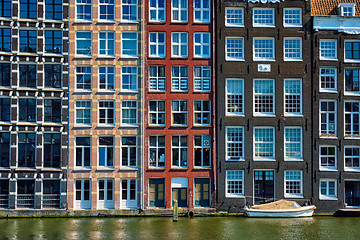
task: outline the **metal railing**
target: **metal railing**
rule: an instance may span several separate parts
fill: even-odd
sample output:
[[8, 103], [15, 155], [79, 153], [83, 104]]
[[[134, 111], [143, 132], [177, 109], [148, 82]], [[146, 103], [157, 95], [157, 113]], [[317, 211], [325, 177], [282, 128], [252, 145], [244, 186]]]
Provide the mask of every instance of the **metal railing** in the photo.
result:
[[34, 208], [35, 198], [35, 194], [17, 194], [16, 201], [16, 207], [19, 208]]
[[43, 194], [42, 199], [42, 208], [60, 208], [60, 194]]
[[0, 208], [8, 208], [9, 206], [9, 195], [7, 194], [0, 194]]

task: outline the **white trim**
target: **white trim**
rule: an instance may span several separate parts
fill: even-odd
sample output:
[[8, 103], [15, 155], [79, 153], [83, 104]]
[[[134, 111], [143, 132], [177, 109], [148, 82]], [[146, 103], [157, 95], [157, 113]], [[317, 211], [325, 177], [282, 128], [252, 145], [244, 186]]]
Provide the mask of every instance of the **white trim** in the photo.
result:
[[[303, 161], [303, 131], [301, 126], [291, 126], [287, 127], [284, 127], [284, 161]], [[292, 144], [292, 145], [296, 144], [300, 144], [300, 153], [299, 157], [287, 157], [286, 146], [288, 144]], [[300, 136], [300, 142], [293, 142], [291, 141], [287, 142], [286, 139], [286, 130], [289, 130], [287, 129], [299, 130]]]
[[[285, 170], [284, 173], [284, 198], [303, 198], [303, 171], [301, 170]], [[301, 176], [300, 183], [300, 193], [286, 193], [286, 182], [289, 181], [294, 181], [298, 182], [300, 180], [286, 180], [286, 173], [289, 172], [299, 172], [301, 173], [300, 178]]]
[[[255, 27], [259, 27], [274, 28], [275, 26], [275, 9], [273, 8], [256, 8], [256, 7], [252, 9], [252, 26]], [[261, 21], [265, 21], [264, 20], [263, 18], [256, 18], [256, 16], [254, 12], [255, 10], [258, 11], [271, 11], [271, 22], [273, 23], [255, 23], [255, 21], [256, 19]], [[263, 15], [264, 14], [263, 12], [259, 15]], [[265, 22], [267, 20], [266, 18]], [[269, 19], [270, 21], [270, 18]]]
[[[269, 126], [257, 126], [253, 128], [253, 160], [256, 161], [276, 161], [275, 144], [276, 135], [275, 132], [275, 127]], [[259, 142], [255, 141], [255, 132], [257, 129], [272, 130], [272, 135], [273, 141], [271, 142]], [[256, 156], [256, 144], [272, 144], [272, 156], [266, 157]]]
[[[338, 48], [337, 43], [337, 39], [319, 39], [319, 60], [336, 61], [338, 61], [338, 57], [337, 48]], [[323, 49], [321, 45], [322, 43], [335, 44], [334, 46], [335, 48], [333, 49], [332, 47]], [[322, 53], [322, 51], [327, 51], [327, 52], [331, 51], [334, 56], [335, 57], [324, 57]]]
[[[244, 8], [240, 7], [225, 7], [225, 26], [228, 27], [244, 27]], [[236, 24], [232, 24], [227, 22], [228, 18], [228, 13], [227, 11], [229, 10], [236, 10], [241, 11], [241, 19], [238, 21], [242, 23]]]
[[[225, 131], [225, 160], [228, 161], [245, 161], [245, 140], [244, 127], [242, 126], [226, 126]], [[241, 144], [242, 151], [241, 156], [234, 158], [229, 157], [228, 154], [229, 153], [228, 148], [228, 144], [230, 143], [228, 140], [228, 130], [232, 128], [236, 129], [240, 129], [242, 136], [242, 141], [232, 141], [235, 143]]]
[[[337, 155], [337, 146], [335, 145], [319, 145], [319, 171], [337, 171], [338, 169], [337, 164], [338, 166]], [[327, 158], [329, 157], [333, 157], [335, 158], [335, 162], [334, 165], [336, 166], [322, 166], [321, 160], [322, 156]], [[325, 149], [334, 148], [335, 152], [335, 155], [331, 155], [327, 154], [328, 155], [322, 155], [321, 153], [321, 149], [323, 148], [327, 148]]]
[[[302, 27], [302, 8], [284, 8], [283, 11], [283, 26], [286, 27]], [[300, 18], [300, 22], [299, 24], [285, 23], [286, 19], [286, 16], [285, 11], [299, 11], [298, 13]]]
[[[337, 193], [337, 180], [335, 179], [324, 178], [320, 178], [318, 186], [319, 186], [319, 200], [338, 200]], [[328, 194], [329, 190], [329, 182], [333, 182], [335, 183], [334, 186], [335, 196], [332, 196]], [[326, 190], [327, 194], [323, 195], [321, 192], [321, 183], [324, 182], [326, 183]]]

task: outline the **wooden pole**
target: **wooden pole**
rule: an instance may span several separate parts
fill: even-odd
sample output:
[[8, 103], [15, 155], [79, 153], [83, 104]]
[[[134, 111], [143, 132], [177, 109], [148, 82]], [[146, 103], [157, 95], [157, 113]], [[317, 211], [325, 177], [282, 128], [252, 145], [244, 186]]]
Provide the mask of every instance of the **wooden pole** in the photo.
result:
[[178, 220], [178, 204], [177, 200], [174, 200], [173, 205], [173, 222], [177, 222]]

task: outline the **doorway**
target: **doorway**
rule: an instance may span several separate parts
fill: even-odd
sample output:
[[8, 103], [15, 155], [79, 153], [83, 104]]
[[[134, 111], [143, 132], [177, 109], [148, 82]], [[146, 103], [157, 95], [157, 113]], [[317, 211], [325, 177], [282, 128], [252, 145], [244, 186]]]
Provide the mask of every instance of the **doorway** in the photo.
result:
[[270, 170], [260, 170], [255, 170], [254, 173], [254, 204], [261, 204], [266, 202], [270, 202], [274, 200], [274, 171]]
[[347, 206], [354, 207], [359, 207], [360, 205], [360, 181], [345, 181], [345, 204], [347, 204]]

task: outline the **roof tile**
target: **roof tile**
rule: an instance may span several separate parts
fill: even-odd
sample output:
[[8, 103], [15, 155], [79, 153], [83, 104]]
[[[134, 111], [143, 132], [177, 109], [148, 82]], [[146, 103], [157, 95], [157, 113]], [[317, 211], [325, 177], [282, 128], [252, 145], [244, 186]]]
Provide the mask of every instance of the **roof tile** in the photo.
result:
[[311, 0], [311, 15], [318, 15], [322, 16], [327, 15], [338, 15], [337, 6], [341, 3], [356, 3], [355, 8], [355, 14], [356, 16], [360, 16], [360, 0]]

